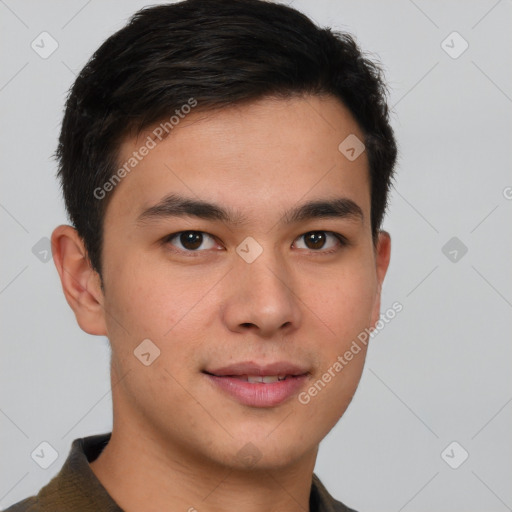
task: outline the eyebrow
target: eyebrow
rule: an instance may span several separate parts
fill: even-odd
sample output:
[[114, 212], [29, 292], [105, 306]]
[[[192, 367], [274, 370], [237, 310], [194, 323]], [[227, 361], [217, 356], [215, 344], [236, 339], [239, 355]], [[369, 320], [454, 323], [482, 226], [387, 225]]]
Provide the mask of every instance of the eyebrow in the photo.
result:
[[[156, 204], [145, 209], [137, 218], [136, 223], [142, 224], [148, 221], [154, 221], [171, 217], [183, 217], [190, 216], [205, 220], [222, 222], [234, 225], [241, 225], [249, 223], [247, 217], [240, 212], [211, 202], [185, 197], [178, 194], [172, 194], [165, 197]], [[286, 211], [282, 216], [284, 224], [292, 224], [314, 219], [326, 219], [330, 218], [355, 220], [364, 221], [364, 215], [361, 207], [351, 199], [343, 197], [309, 201]]]

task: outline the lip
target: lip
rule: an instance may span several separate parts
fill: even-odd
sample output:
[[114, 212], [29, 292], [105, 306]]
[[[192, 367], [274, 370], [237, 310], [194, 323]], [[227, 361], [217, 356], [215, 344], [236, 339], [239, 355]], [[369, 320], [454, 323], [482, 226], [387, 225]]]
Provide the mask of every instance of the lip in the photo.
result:
[[225, 367], [214, 369], [208, 369], [203, 371], [216, 376], [237, 376], [246, 375], [261, 376], [284, 375], [288, 375], [299, 376], [308, 373], [308, 369], [295, 364], [283, 361], [280, 361], [264, 365], [258, 364], [252, 361], [248, 361], [233, 364]]
[[270, 383], [251, 383], [235, 377], [225, 376], [217, 376], [206, 373], [204, 374], [214, 386], [234, 398], [242, 404], [254, 407], [275, 407], [298, 393], [308, 379], [308, 374], [297, 376], [288, 377], [284, 380]]
[[[278, 362], [266, 365], [259, 365], [253, 362], [243, 362], [212, 370], [204, 370], [203, 373], [213, 386], [244, 405], [263, 408], [274, 407], [284, 402], [299, 392], [309, 378], [309, 372], [303, 367], [285, 362]], [[259, 376], [265, 376], [288, 375], [285, 380], [269, 383], [256, 383], [244, 381], [236, 378], [244, 375]]]

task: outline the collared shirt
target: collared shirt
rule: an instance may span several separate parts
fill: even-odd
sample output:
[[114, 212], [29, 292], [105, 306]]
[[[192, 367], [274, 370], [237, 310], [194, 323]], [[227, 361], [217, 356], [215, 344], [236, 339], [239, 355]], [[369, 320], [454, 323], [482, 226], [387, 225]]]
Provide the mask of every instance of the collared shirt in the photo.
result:
[[[9, 507], [3, 512], [124, 512], [108, 493], [93, 472], [89, 464], [97, 458], [110, 439], [112, 433], [106, 433], [73, 440], [71, 451], [59, 473], [34, 496], [25, 499]], [[313, 473], [309, 504], [310, 512], [355, 512], [333, 498], [324, 487], [317, 476]]]

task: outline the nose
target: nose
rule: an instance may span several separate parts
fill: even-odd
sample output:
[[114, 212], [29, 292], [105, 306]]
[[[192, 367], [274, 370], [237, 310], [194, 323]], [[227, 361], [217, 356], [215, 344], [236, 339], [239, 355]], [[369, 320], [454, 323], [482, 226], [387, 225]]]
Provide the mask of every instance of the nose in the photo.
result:
[[226, 298], [223, 309], [223, 319], [227, 327], [234, 332], [247, 332], [252, 331], [262, 337], [268, 338], [290, 332], [298, 328], [301, 321], [300, 301], [297, 292], [294, 288], [293, 278], [283, 261], [278, 258], [269, 256], [270, 251], [264, 251], [260, 257], [251, 263], [240, 260], [229, 276], [230, 281], [226, 290]]

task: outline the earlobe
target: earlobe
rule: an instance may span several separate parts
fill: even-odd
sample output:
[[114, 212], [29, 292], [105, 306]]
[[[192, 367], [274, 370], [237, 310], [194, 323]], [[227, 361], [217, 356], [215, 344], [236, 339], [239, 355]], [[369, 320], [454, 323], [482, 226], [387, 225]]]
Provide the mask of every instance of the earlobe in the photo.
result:
[[82, 330], [92, 335], [107, 335], [103, 302], [103, 294], [99, 274], [92, 268], [87, 256], [87, 252], [82, 240], [73, 226], [61, 225], [53, 231], [51, 240], [53, 259], [61, 280], [62, 288], [67, 301], [74, 312], [78, 323]]

